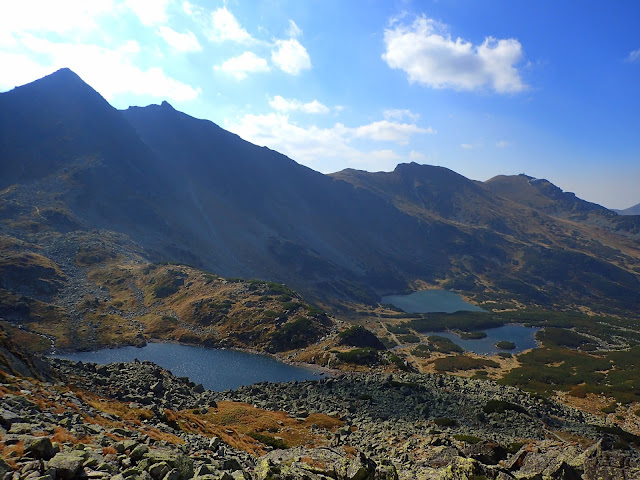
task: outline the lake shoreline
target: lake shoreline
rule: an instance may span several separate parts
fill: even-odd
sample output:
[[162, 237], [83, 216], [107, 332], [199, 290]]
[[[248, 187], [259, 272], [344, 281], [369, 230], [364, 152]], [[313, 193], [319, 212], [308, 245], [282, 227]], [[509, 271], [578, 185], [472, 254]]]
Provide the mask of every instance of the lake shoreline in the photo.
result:
[[196, 383], [202, 383], [209, 389], [220, 391], [263, 382], [272, 382], [311, 381], [338, 376], [336, 371], [318, 365], [292, 361], [285, 357], [244, 348], [214, 348], [180, 342], [162, 341], [146, 342], [143, 347], [128, 345], [81, 351], [57, 350], [45, 356], [53, 359], [57, 358], [71, 361], [104, 365], [116, 363], [131, 363], [137, 360], [153, 362], [179, 376], [187, 377]]
[[201, 348], [209, 350], [227, 350], [266, 356], [285, 364], [306, 369], [333, 376], [344, 373], [342, 370], [329, 368], [317, 364], [294, 361], [284, 356], [267, 352], [260, 351], [248, 348], [232, 347], [209, 347], [197, 344], [184, 342], [158, 339], [146, 341], [144, 345], [136, 345], [128, 343], [122, 343], [103, 346], [88, 350], [82, 350], [70, 348], [62, 349], [51, 349], [42, 355], [46, 357], [54, 357], [60, 355], [68, 355], [72, 354], [97, 352], [103, 350], [114, 350], [127, 347], [143, 348], [148, 344], [162, 344], [177, 345]]

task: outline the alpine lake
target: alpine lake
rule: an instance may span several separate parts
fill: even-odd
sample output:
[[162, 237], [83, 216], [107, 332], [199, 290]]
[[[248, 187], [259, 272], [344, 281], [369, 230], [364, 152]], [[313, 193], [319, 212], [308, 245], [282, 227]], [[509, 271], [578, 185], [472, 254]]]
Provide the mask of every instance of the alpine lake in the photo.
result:
[[[282, 382], [312, 380], [321, 378], [325, 373], [318, 369], [287, 364], [267, 355], [228, 349], [217, 349], [169, 343], [149, 343], [142, 348], [130, 346], [93, 351], [52, 354], [51, 357], [101, 364], [120, 362], [130, 362], [136, 360], [153, 362], [179, 376], [189, 377], [193, 382], [200, 383], [206, 388], [216, 391], [228, 390], [265, 381], [274, 382]], [[486, 337], [477, 339], [464, 339], [455, 333], [447, 332], [425, 332], [425, 335], [439, 335], [450, 339], [465, 350], [479, 354], [494, 354], [504, 350], [499, 349], [495, 344], [501, 341], [512, 342], [516, 346], [509, 352], [516, 353], [536, 347], [535, 333], [540, 329], [511, 324], [495, 328], [485, 329]], [[433, 313], [437, 312], [452, 313], [459, 311], [484, 311], [480, 308], [466, 301], [456, 293], [443, 290], [424, 290], [407, 295], [393, 295], [382, 297], [382, 303], [392, 304], [408, 313]]]
[[[541, 329], [514, 324], [508, 324], [500, 327], [484, 329], [485, 337], [464, 339], [456, 333], [439, 331], [423, 332], [426, 336], [436, 335], [448, 338], [466, 351], [484, 355], [492, 355], [504, 351], [512, 353], [519, 353], [537, 346], [534, 334]], [[382, 297], [382, 304], [390, 304], [400, 309], [406, 313], [454, 313], [460, 311], [483, 312], [483, 309], [466, 301], [457, 293], [444, 290], [431, 289], [419, 291], [406, 295], [391, 295]], [[499, 342], [511, 342], [515, 347], [507, 350], [496, 347]]]
[[202, 384], [207, 390], [222, 391], [265, 381], [276, 382], [302, 381], [322, 378], [323, 372], [316, 369], [286, 364], [269, 356], [230, 349], [216, 349], [168, 343], [150, 343], [140, 348], [131, 346], [93, 351], [51, 355], [52, 357], [100, 364], [149, 360], [170, 371], [175, 375], [188, 378], [193, 382]]

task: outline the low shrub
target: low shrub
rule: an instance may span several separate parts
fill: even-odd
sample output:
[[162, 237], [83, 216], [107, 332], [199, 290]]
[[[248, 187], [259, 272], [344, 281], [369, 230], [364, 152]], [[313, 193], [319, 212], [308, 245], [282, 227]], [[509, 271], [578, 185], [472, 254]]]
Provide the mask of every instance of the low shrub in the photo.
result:
[[453, 427], [457, 425], [457, 421], [454, 419], [447, 417], [439, 417], [441, 418], [436, 418], [432, 421], [439, 427]]
[[527, 410], [522, 406], [506, 401], [505, 400], [493, 400], [489, 400], [483, 408], [484, 413], [488, 414], [495, 413], [501, 413], [507, 411], [514, 411], [520, 413], [527, 414]]
[[339, 352], [336, 354], [338, 359], [343, 362], [360, 365], [371, 365], [379, 363], [379, 357], [377, 351], [372, 348], [356, 348], [345, 352]]

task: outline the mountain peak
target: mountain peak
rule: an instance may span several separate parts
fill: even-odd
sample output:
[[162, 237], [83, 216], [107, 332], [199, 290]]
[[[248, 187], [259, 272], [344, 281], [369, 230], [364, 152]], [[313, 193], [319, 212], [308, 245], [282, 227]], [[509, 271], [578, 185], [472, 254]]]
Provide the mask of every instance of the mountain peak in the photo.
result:
[[38, 85], [49, 84], [58, 87], [64, 87], [68, 88], [72, 87], [76, 88], [80, 86], [93, 90], [87, 83], [83, 81], [81, 77], [69, 68], [65, 67], [58, 70], [27, 85]]

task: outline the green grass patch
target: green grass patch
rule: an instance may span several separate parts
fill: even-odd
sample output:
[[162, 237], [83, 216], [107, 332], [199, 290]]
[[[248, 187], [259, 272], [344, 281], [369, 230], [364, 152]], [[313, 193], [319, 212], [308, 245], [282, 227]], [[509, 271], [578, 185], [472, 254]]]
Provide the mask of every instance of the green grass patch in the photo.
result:
[[487, 333], [483, 331], [476, 331], [468, 332], [461, 331], [459, 334], [461, 338], [467, 340], [471, 340], [482, 339], [487, 337]]
[[434, 365], [436, 371], [441, 372], [448, 372], [465, 371], [477, 369], [492, 368], [500, 367], [498, 363], [488, 359], [471, 357], [463, 355], [459, 355], [457, 356], [449, 356], [436, 359], [432, 362]]
[[421, 344], [416, 346], [412, 351], [411, 349], [411, 354], [417, 357], [422, 358], [429, 358], [431, 355], [431, 350], [427, 345]]
[[442, 353], [460, 353], [464, 352], [464, 349], [456, 344], [449, 338], [437, 335], [432, 335], [427, 338], [429, 342], [432, 346], [433, 350]]
[[360, 365], [373, 365], [379, 363], [379, 357], [376, 349], [370, 348], [356, 348], [345, 352], [338, 352], [336, 355], [339, 360], [345, 363]]
[[421, 341], [420, 337], [414, 334], [406, 334], [402, 335], [397, 335], [398, 340], [403, 344], [418, 343]]
[[405, 363], [405, 359], [394, 353], [389, 353], [385, 356], [391, 363], [401, 370], [408, 371], [410, 370], [409, 366]]
[[555, 390], [570, 391], [578, 397], [591, 393], [614, 397], [616, 401], [626, 404], [640, 400], [640, 347], [636, 346], [627, 350], [610, 352], [594, 355], [555, 346], [535, 349], [518, 357], [521, 366], [507, 373], [499, 382], [519, 387], [525, 390], [543, 395], [550, 395]]
[[290, 448], [284, 441], [283, 439], [274, 437], [273, 436], [257, 432], [249, 432], [248, 435], [258, 441], [262, 443], [275, 449], [286, 449]]
[[516, 346], [513, 342], [505, 340], [501, 340], [501, 341], [496, 342], [495, 346], [500, 349], [505, 350], [512, 350], [516, 348]]
[[563, 347], [576, 348], [592, 343], [590, 339], [576, 332], [562, 328], [552, 327], [548, 327], [536, 333], [536, 339], [545, 345], [549, 345], [549, 344]]
[[404, 324], [396, 325], [386, 324], [385, 326], [388, 331], [392, 333], [397, 335], [400, 334], [411, 334], [411, 330], [408, 326]]
[[277, 351], [285, 351], [303, 347], [308, 345], [317, 339], [320, 335], [313, 321], [307, 318], [300, 318], [293, 321], [286, 323], [282, 327], [271, 334], [271, 343]]

